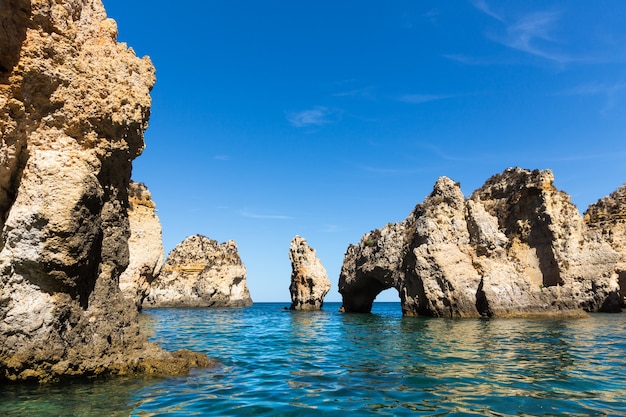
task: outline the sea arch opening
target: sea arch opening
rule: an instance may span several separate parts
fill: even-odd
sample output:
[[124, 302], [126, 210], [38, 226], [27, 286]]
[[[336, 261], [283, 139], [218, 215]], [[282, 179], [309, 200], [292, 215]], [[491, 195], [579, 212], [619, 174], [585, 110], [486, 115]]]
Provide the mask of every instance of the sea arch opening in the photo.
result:
[[[343, 311], [351, 313], [371, 313], [374, 301], [391, 302], [401, 302], [401, 298], [397, 288], [374, 275], [365, 275], [360, 277], [356, 281], [356, 285], [352, 285], [348, 288], [343, 288], [340, 292], [342, 296]], [[382, 294], [382, 297], [378, 297]]]

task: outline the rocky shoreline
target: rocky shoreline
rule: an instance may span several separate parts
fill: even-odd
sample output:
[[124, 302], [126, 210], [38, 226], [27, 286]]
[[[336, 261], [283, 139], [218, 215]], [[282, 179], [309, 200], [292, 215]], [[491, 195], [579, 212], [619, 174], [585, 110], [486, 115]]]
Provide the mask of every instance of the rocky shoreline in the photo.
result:
[[[160, 225], [150, 193], [144, 185], [131, 182], [132, 160], [142, 153], [156, 73], [148, 57], [140, 58], [124, 44], [117, 42], [117, 24], [108, 17], [100, 0], [69, 1], [7, 0], [0, 4], [0, 104], [0, 230], [0, 382], [19, 381], [51, 382], [69, 378], [120, 375], [182, 375], [194, 367], [205, 367], [215, 363], [204, 355], [188, 351], [168, 352], [150, 341], [140, 328], [138, 316], [141, 307], [240, 307], [252, 305], [245, 269], [233, 240], [221, 244], [202, 235], [189, 236], [168, 255], [165, 264]], [[344, 312], [368, 313], [381, 290], [396, 288], [405, 316], [452, 317], [490, 317], [579, 316], [591, 312], [621, 312], [626, 294], [626, 184], [588, 208], [582, 217], [566, 193], [555, 188], [552, 171], [511, 168], [490, 178], [467, 199], [458, 183], [444, 176], [437, 180], [432, 192], [403, 220], [369, 232], [346, 250], [338, 285]], [[330, 285], [326, 271], [305, 239], [296, 236], [290, 244], [292, 310], [320, 310]]]

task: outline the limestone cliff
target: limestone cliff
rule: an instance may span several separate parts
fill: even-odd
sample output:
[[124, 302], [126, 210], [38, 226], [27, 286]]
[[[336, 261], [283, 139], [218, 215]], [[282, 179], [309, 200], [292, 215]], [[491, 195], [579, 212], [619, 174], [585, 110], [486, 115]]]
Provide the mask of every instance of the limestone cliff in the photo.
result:
[[54, 380], [77, 375], [87, 376], [152, 372], [182, 372], [195, 362], [207, 362], [206, 357], [180, 354], [176, 357], [149, 343], [139, 328], [136, 309], [120, 294], [118, 278], [128, 263], [128, 190], [132, 160], [142, 152], [150, 105], [150, 91], [155, 81], [154, 68], [148, 58], [138, 59], [128, 46], [116, 42], [117, 30], [115, 22], [107, 18], [101, 0], [64, 1], [30, 0], [3, 0], [0, 5], [0, 229], [0, 380]]
[[308, 245], [305, 239], [295, 235], [290, 244], [289, 256], [291, 261], [292, 269], [290, 291], [292, 302], [290, 310], [320, 310], [323, 305], [324, 298], [330, 289], [331, 284], [326, 271], [321, 262], [317, 257], [315, 250]]
[[240, 307], [252, 305], [252, 301], [246, 283], [246, 270], [240, 258], [235, 241], [230, 241], [220, 244], [216, 241], [200, 235], [194, 235], [187, 238], [173, 249], [168, 256], [165, 264], [158, 278], [153, 281], [148, 295], [144, 301], [143, 307]]
[[624, 307], [626, 299], [626, 184], [623, 184], [612, 194], [599, 200], [595, 203], [589, 206], [584, 215], [585, 222], [590, 229], [600, 234], [612, 247], [616, 251], [620, 254], [620, 259], [615, 267], [615, 271], [618, 276], [618, 280], [620, 291], [620, 302]]
[[156, 206], [149, 191], [144, 184], [131, 181], [129, 188], [129, 208], [128, 213], [130, 229], [129, 248], [129, 265], [120, 277], [120, 288], [125, 297], [133, 300], [137, 307], [141, 310], [142, 303], [150, 289], [150, 284], [159, 274], [164, 262], [164, 250], [162, 242], [162, 229], [159, 219], [156, 214]]
[[339, 281], [345, 311], [368, 312], [377, 293], [388, 288], [397, 288], [404, 314], [443, 317], [562, 315], [576, 315], [588, 311], [614, 311], [619, 308], [617, 301], [617, 281], [611, 274], [619, 256], [605, 241], [589, 231], [568, 196], [554, 187], [552, 173], [548, 171], [531, 171], [514, 168], [491, 178], [468, 199], [464, 198], [459, 184], [445, 177], [439, 179], [430, 195], [403, 221], [366, 234], [358, 245], [350, 245], [346, 254]]

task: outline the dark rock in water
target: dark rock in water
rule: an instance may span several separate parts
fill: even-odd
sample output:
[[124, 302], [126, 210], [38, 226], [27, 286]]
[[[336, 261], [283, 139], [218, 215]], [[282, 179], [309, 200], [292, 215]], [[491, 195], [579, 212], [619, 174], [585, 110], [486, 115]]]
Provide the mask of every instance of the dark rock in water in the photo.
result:
[[0, 162], [0, 381], [26, 380], [49, 381], [70, 377], [124, 374], [180, 374], [197, 365], [206, 366], [209, 362], [205, 356], [186, 352], [172, 354], [147, 341], [147, 336], [140, 331], [136, 307], [122, 296], [118, 286], [119, 276], [128, 264], [128, 190], [132, 161], [144, 148], [143, 136], [150, 109], [150, 90], [155, 82], [154, 69], [148, 58], [138, 59], [132, 50], [116, 42], [117, 30], [115, 22], [107, 17], [100, 0], [54, 1], [3, 0], [0, 4], [0, 67], [5, 68], [0, 73]]
[[625, 305], [626, 297], [626, 183], [610, 195], [589, 206], [584, 215], [585, 222], [590, 229], [600, 234], [612, 247], [616, 251], [620, 254], [620, 260], [615, 266], [615, 272], [618, 276], [620, 299], [622, 307]]
[[307, 243], [305, 239], [295, 235], [290, 244], [289, 256], [291, 261], [292, 269], [290, 291], [292, 302], [290, 310], [320, 310], [323, 305], [324, 298], [330, 289], [331, 284], [326, 271], [321, 262], [316, 256], [316, 252]]
[[240, 258], [236, 244], [233, 240], [220, 244], [216, 241], [200, 235], [194, 235], [187, 238], [173, 249], [168, 256], [165, 264], [158, 278], [152, 282], [149, 293], [144, 301], [144, 307], [241, 307], [253, 305], [246, 282], [246, 270]]
[[339, 279], [339, 290], [343, 298], [343, 309], [347, 312], [369, 312], [377, 294], [388, 288], [397, 288], [404, 314], [443, 317], [566, 315], [580, 315], [586, 312], [619, 310], [616, 278], [612, 271], [620, 256], [596, 233], [590, 232], [569, 196], [554, 187], [552, 174], [549, 170], [532, 172], [515, 167], [491, 178], [468, 199], [464, 198], [459, 184], [445, 177], [438, 179], [432, 193], [402, 222], [391, 224], [364, 235], [360, 243], [348, 247]]

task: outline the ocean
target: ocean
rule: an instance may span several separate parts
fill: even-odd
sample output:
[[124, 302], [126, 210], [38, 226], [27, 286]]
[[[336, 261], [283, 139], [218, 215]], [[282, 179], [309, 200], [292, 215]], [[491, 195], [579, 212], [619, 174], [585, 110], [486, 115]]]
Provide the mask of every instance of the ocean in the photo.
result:
[[399, 303], [375, 303], [372, 315], [338, 313], [339, 303], [326, 303], [320, 312], [297, 312], [284, 310], [290, 303], [256, 303], [252, 307], [235, 309], [149, 309], [142, 313], [142, 321], [153, 339], [169, 350], [185, 348], [203, 352], [220, 361], [220, 365], [210, 369], [198, 369], [183, 377], [162, 379], [119, 379], [51, 385], [10, 385], [0, 387], [0, 415], [9, 416], [348, 416], [626, 416], [626, 314], [597, 314], [578, 319], [444, 319], [402, 317]]

